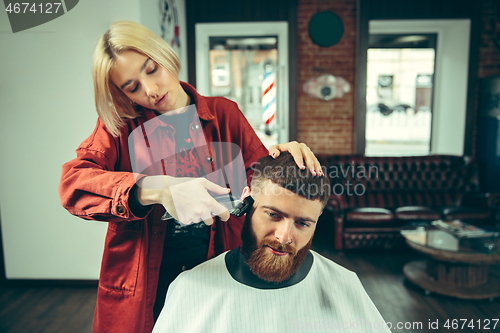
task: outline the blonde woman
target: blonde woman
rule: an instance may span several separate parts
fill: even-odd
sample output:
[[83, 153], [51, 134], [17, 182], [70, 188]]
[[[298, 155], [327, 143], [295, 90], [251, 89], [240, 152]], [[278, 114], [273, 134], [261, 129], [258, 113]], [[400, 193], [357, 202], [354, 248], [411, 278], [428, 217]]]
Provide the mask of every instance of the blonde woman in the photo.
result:
[[[209, 143], [228, 142], [240, 147], [247, 180], [251, 176], [253, 163], [267, 154], [278, 156], [281, 151], [290, 151], [299, 167], [308, 168], [312, 174], [322, 174], [320, 164], [306, 145], [293, 142], [273, 146], [267, 151], [234, 102], [220, 97], [203, 97], [190, 85], [178, 79], [181, 64], [177, 55], [165, 41], [138, 23], [122, 21], [114, 23], [98, 41], [93, 58], [93, 72], [96, 106], [99, 117], [94, 132], [76, 149], [77, 157], [63, 166], [59, 191], [62, 204], [70, 213], [85, 219], [108, 222], [94, 318], [94, 332], [150, 332], [163, 305], [168, 285], [177, 275], [218, 254], [238, 246], [243, 219], [231, 216], [227, 210], [212, 197], [217, 194], [228, 194], [228, 189], [208, 180], [205, 176], [214, 170], [218, 158], [214, 152], [206, 148]], [[138, 172], [134, 167], [141, 154], [135, 146], [132, 158], [129, 137], [143, 134], [147, 150], [160, 149], [172, 158], [159, 161], [150, 171]], [[175, 218], [168, 221], [161, 220], [166, 211]], [[184, 309], [195, 313], [203, 309]]]

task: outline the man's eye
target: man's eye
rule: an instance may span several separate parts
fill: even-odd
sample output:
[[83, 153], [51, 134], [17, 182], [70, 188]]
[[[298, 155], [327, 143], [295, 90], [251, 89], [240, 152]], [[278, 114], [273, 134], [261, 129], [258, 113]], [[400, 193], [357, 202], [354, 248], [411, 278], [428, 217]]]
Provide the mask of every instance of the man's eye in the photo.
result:
[[300, 225], [299, 226], [303, 227], [307, 227], [311, 226], [307, 223], [303, 222], [295, 222]]
[[277, 218], [280, 216], [278, 214], [270, 212], [268, 212], [268, 215], [272, 218]]

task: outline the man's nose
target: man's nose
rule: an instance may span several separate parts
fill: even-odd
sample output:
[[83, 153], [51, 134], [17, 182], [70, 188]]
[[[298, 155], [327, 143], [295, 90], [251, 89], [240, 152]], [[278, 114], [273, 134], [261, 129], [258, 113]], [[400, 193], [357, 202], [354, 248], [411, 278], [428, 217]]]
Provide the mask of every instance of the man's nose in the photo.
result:
[[278, 224], [275, 231], [275, 235], [278, 241], [282, 243], [282, 244], [289, 243], [291, 243], [290, 242], [292, 238], [292, 234], [293, 220], [284, 219], [279, 225]]

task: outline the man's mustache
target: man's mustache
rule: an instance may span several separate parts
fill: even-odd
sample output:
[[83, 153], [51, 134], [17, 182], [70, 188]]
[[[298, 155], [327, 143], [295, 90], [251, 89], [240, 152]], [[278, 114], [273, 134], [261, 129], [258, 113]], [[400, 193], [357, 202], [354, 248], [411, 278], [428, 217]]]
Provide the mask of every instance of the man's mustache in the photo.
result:
[[273, 248], [279, 251], [286, 252], [290, 253], [293, 257], [297, 254], [297, 250], [294, 245], [288, 244], [283, 244], [280, 242], [276, 240], [275, 240], [266, 239], [261, 242], [261, 247], [268, 246]]

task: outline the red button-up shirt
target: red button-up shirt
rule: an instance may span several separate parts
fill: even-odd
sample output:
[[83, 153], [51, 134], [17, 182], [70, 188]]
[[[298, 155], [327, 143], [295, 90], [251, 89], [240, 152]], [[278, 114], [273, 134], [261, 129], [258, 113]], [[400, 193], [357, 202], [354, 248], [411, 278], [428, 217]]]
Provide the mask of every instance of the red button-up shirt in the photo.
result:
[[[126, 120], [126, 125], [121, 128], [120, 136], [116, 138], [109, 133], [100, 118], [93, 133], [76, 149], [77, 157], [64, 165], [59, 189], [62, 205], [72, 214], [86, 219], [109, 222], [101, 267], [94, 321], [94, 332], [112, 332], [127, 333], [151, 332], [153, 325], [153, 311], [166, 226], [166, 222], [160, 219], [166, 210], [160, 205], [155, 205], [142, 216], [135, 216], [129, 206], [129, 194], [137, 179], [143, 175], [136, 165], [132, 167], [129, 152], [129, 134], [139, 127], [147, 128], [147, 138], [154, 138], [154, 130], [166, 130], [161, 136], [162, 142], [153, 143], [151, 139], [147, 144], [160, 144], [164, 147], [175, 147], [173, 132], [175, 129], [161, 121], [157, 122], [155, 112], [145, 109], [140, 117], [132, 120]], [[212, 171], [208, 179], [223, 185], [227, 182], [221, 180], [220, 167], [227, 164], [218, 153], [226, 148], [217, 146], [219, 142], [230, 142], [241, 148], [241, 155], [248, 182], [252, 172], [252, 164], [269, 153], [235, 103], [224, 98], [200, 96], [193, 87], [181, 81], [182, 87], [194, 97], [199, 120], [194, 119], [188, 132], [196, 147], [204, 170]], [[226, 223], [217, 218], [211, 228], [208, 258], [238, 246], [243, 219], [232, 216]], [[164, 163], [166, 174], [175, 176], [175, 158]], [[230, 184], [238, 182], [238, 172], [232, 172], [231, 166], [225, 170]], [[237, 160], [238, 152], [226, 152], [225, 158]], [[202, 309], [185, 309], [189, 311], [201, 311]], [[138, 161], [138, 156], [134, 156], [134, 164]]]

